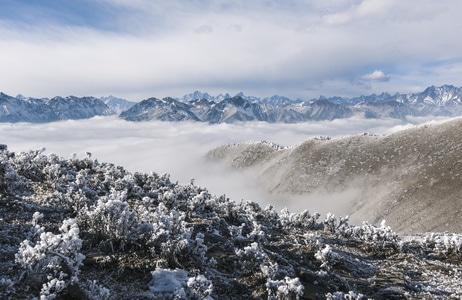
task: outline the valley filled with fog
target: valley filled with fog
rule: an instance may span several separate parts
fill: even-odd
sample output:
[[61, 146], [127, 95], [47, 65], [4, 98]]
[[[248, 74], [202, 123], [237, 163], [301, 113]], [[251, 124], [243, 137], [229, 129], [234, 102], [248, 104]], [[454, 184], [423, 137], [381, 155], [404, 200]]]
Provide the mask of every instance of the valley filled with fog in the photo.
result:
[[293, 212], [305, 210], [343, 214], [348, 201], [355, 197], [355, 191], [336, 195], [323, 195], [299, 200], [279, 198], [271, 195], [252, 177], [219, 163], [207, 161], [204, 157], [209, 150], [225, 144], [264, 140], [284, 146], [292, 146], [300, 144], [313, 137], [326, 136], [333, 138], [358, 134], [366, 132], [379, 135], [388, 134], [424, 123], [434, 123], [446, 120], [442, 118], [423, 119], [418, 118], [405, 121], [394, 119], [383, 120], [351, 119], [295, 124], [270, 124], [263, 122], [250, 122], [238, 124], [220, 124], [212, 125], [195, 122], [127, 122], [114, 117], [98, 117], [88, 120], [55, 122], [43, 124], [18, 123], [14, 124], [0, 124], [0, 143], [7, 144], [10, 151], [18, 152], [45, 147], [47, 153], [54, 153], [67, 159], [74, 153], [79, 157], [85, 157], [87, 151], [92, 153], [92, 158], [122, 166], [131, 172], [170, 174], [172, 181], [177, 181], [181, 184], [189, 183], [193, 178], [196, 185], [206, 187], [212, 194], [223, 195], [236, 201], [243, 199], [257, 202], [263, 207], [271, 204], [279, 210], [286, 206]]

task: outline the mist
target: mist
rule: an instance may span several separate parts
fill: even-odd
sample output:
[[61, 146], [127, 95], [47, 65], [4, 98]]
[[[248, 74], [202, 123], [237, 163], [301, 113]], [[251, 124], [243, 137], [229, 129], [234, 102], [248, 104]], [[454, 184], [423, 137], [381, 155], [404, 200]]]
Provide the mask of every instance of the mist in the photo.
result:
[[[42, 124], [17, 123], [13, 124], [7, 123], [0, 124], [0, 143], [7, 145], [10, 151], [18, 152], [46, 148], [45, 154], [54, 153], [68, 159], [74, 152], [79, 157], [85, 157], [87, 151], [92, 153], [92, 158], [102, 162], [108, 162], [122, 166], [130, 172], [156, 173], [160, 174], [169, 173], [172, 181], [177, 181], [181, 184], [188, 184], [193, 178], [195, 184], [207, 188], [212, 194], [223, 195], [235, 201], [248, 200], [257, 202], [264, 207], [270, 204], [279, 209], [287, 206], [292, 213], [306, 209], [323, 213], [330, 211], [339, 214], [343, 211], [342, 207], [348, 204], [355, 195], [355, 191], [349, 191], [344, 195], [314, 195], [290, 198], [275, 197], [266, 192], [256, 179], [237, 170], [230, 169], [223, 164], [210, 162], [204, 158], [209, 150], [224, 144], [263, 140], [274, 142], [283, 146], [297, 145], [313, 137], [322, 136], [338, 137], [363, 133], [387, 134], [426, 122], [440, 122], [443, 118], [430, 120], [418, 118], [406, 121], [393, 119], [383, 120], [348, 119], [294, 124], [271, 124], [263, 122], [253, 122], [238, 124], [219, 124], [213, 125], [196, 122], [129, 122], [113, 117], [98, 117], [88, 120], [73, 120]], [[328, 199], [340, 199], [341, 203], [334, 201]]]

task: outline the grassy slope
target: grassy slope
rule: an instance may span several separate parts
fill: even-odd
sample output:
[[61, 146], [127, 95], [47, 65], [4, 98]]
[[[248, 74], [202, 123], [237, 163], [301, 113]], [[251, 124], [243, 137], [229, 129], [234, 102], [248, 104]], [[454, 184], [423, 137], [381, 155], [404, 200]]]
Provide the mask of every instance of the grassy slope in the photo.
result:
[[223, 146], [209, 152], [208, 157], [217, 160], [223, 160], [233, 167], [244, 169], [257, 177], [264, 186], [274, 194], [285, 195], [307, 195], [320, 192], [338, 194], [353, 189], [358, 191], [356, 199], [348, 212], [354, 219], [370, 220], [375, 223], [385, 219], [396, 230], [402, 232], [449, 231], [460, 231], [462, 227], [462, 144], [462, 119], [459, 118], [442, 124], [422, 126], [405, 130], [386, 136], [360, 135], [328, 140], [313, 139], [293, 148], [278, 150], [274, 147], [264, 143]]

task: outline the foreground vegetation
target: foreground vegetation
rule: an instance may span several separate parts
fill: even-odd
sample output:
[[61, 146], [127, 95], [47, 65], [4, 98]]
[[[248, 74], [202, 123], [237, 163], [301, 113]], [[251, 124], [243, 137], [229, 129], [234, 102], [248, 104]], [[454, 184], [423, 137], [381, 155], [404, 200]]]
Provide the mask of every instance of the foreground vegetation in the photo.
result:
[[322, 216], [307, 211], [295, 214], [285, 210], [278, 213], [271, 206], [264, 208], [253, 202], [229, 200], [225, 195], [215, 196], [193, 182], [183, 185], [171, 181], [168, 175], [131, 173], [120, 167], [92, 159], [89, 152], [83, 159], [74, 155], [67, 160], [53, 154], [45, 155], [43, 149], [19, 153], [9, 152], [6, 146], [0, 146], [0, 298], [5, 299], [32, 298], [51, 299], [308, 299], [462, 298], [462, 237], [456, 234], [432, 233], [410, 236], [398, 236], [383, 221], [378, 227], [364, 222], [361, 226], [348, 225], [348, 217]]

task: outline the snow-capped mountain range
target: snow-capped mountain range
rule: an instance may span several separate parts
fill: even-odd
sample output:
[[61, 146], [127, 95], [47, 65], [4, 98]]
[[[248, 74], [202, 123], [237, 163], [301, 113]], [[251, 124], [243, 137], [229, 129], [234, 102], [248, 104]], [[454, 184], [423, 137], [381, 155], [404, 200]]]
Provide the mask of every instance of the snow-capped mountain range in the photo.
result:
[[70, 119], [78, 119], [119, 114], [120, 118], [130, 121], [147, 121], [151, 120], [172, 121], [196, 121], [212, 123], [228, 123], [248, 121], [257, 121], [293, 123], [308, 121], [330, 120], [355, 116], [367, 118], [405, 118], [409, 116], [462, 116], [462, 87], [455, 87], [451, 85], [444, 85], [440, 87], [431, 86], [419, 93], [401, 94], [397, 93], [393, 95], [386, 93], [351, 98], [339, 97], [322, 97], [305, 101], [300, 99], [293, 100], [286, 97], [276, 95], [271, 97], [261, 98], [245, 95], [241, 92], [232, 97], [228, 94], [214, 96], [197, 91], [179, 98], [166, 97], [162, 99], [150, 98], [137, 103], [112, 96], [98, 98], [92, 97], [55, 97], [51, 99], [26, 98], [20, 95], [13, 97], [0, 92], [0, 122], [32, 122], [39, 123]]
[[245, 96], [242, 92], [230, 98], [221, 94], [216, 97], [197, 91], [179, 99], [169, 98], [160, 99], [150, 98], [142, 101], [120, 114], [121, 118], [130, 121], [146, 121], [150, 120], [173, 121], [182, 121], [187, 120], [214, 123], [229, 123], [247, 121], [257, 121], [293, 123], [307, 121], [330, 120], [355, 116], [367, 118], [406, 118], [406, 116], [462, 116], [462, 89], [449, 85], [439, 87], [431, 86], [421, 93], [399, 94], [391, 95], [387, 93], [369, 95], [352, 98], [334, 97], [329, 98], [323, 97], [306, 101], [300, 99], [294, 100], [277, 95], [263, 99], [251, 96]]
[[47, 99], [27, 98], [20, 95], [13, 97], [0, 92], [0, 122], [23, 122], [40, 123], [71, 119], [84, 119], [96, 116], [107, 116], [115, 114], [106, 104], [99, 99], [92, 97], [82, 97], [80, 98], [72, 96], [66, 97], [55, 97], [51, 99]]

